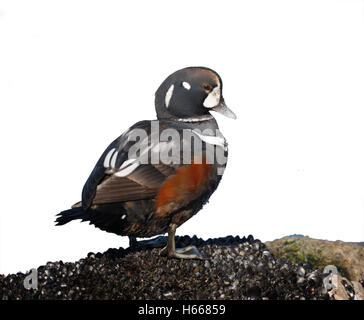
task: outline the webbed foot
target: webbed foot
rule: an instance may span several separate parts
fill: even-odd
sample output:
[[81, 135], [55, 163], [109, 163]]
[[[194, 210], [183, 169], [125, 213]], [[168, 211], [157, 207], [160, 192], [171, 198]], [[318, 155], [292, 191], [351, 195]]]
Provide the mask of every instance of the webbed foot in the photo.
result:
[[188, 246], [184, 248], [180, 248], [176, 249], [175, 246], [175, 232], [177, 227], [176, 225], [172, 223], [169, 227], [168, 234], [168, 239], [167, 244], [162, 250], [161, 248], [160, 254], [161, 256], [165, 256], [169, 258], [188, 259], [204, 259], [202, 255], [197, 249], [195, 246]]
[[203, 255], [199, 252], [195, 246], [188, 246], [184, 248], [180, 248], [173, 250], [168, 250], [168, 246], [166, 246], [160, 251], [160, 255], [163, 256], [167, 256], [168, 258], [189, 259], [204, 259]]

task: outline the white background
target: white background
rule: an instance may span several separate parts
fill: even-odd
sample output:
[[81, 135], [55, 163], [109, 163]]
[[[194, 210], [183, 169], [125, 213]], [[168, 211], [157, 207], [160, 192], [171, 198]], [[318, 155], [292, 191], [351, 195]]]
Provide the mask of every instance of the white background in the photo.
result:
[[176, 234], [197, 235], [204, 238], [231, 235], [252, 235], [264, 241], [295, 233], [331, 240], [364, 241], [364, 1], [291, 1], [105, 1], [0, 1], [0, 106], [1, 110], [0, 251], [0, 273], [26, 271], [48, 261], [76, 261], [91, 251], [96, 252], [127, 245], [127, 238], [105, 233], [85, 223], [74, 222], [62, 227], [54, 227], [55, 214], [79, 200], [82, 187], [98, 158], [109, 143], [136, 121], [155, 118], [154, 105], [154, 92], [165, 77], [176, 70], [187, 66], [202, 65], [215, 69], [223, 78], [225, 100], [238, 116], [236, 121], [217, 116], [221, 129], [229, 143], [229, 163], [221, 184], [204, 209], [179, 229]]

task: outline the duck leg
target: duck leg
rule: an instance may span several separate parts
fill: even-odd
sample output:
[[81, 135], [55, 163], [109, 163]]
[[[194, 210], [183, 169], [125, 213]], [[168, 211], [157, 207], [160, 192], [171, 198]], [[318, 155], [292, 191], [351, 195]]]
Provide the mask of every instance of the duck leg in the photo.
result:
[[134, 248], [138, 247], [138, 242], [136, 238], [137, 237], [131, 236], [129, 236], [129, 246], [130, 248]]
[[188, 246], [184, 248], [180, 248], [176, 249], [175, 246], [175, 234], [177, 226], [177, 225], [172, 223], [169, 227], [168, 234], [168, 238], [167, 245], [160, 251], [160, 255], [163, 256], [167, 256], [168, 258], [189, 259], [203, 259], [203, 255], [199, 252], [195, 246]]

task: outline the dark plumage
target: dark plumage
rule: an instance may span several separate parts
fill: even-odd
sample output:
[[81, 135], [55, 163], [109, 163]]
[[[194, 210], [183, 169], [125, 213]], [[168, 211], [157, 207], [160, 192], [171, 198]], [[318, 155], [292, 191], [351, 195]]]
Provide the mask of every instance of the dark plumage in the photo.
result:
[[[149, 237], [167, 232], [169, 233], [168, 245], [160, 252], [170, 257], [185, 258], [199, 258], [200, 256], [196, 249], [192, 247], [176, 250], [174, 246], [174, 236], [176, 228], [186, 221], [201, 209], [218, 186], [226, 164], [227, 144], [218, 129], [217, 122], [210, 113], [212, 109], [235, 119], [235, 116], [226, 106], [222, 94], [222, 81], [218, 74], [211, 69], [200, 67], [190, 67], [175, 72], [164, 81], [156, 92], [155, 104], [158, 120], [138, 122], [108, 146], [96, 164], [84, 186], [82, 193], [82, 200], [71, 208], [58, 214], [57, 225], [62, 225], [76, 219], [89, 222], [102, 230], [130, 237]], [[134, 139], [137, 134], [140, 140]]]

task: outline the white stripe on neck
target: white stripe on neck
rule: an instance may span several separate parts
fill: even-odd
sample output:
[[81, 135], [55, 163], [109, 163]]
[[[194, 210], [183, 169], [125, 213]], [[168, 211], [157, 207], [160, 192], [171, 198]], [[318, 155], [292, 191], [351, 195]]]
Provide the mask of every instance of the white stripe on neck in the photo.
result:
[[207, 121], [213, 119], [213, 116], [211, 115], [204, 115], [204, 116], [184, 118], [178, 118], [173, 120], [176, 120], [182, 122], [198, 122]]

